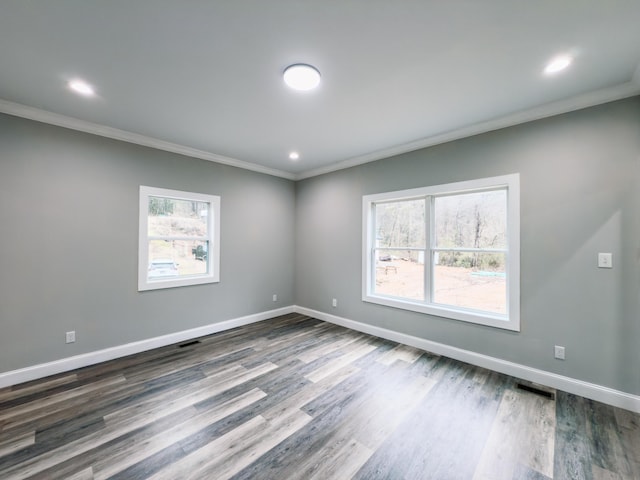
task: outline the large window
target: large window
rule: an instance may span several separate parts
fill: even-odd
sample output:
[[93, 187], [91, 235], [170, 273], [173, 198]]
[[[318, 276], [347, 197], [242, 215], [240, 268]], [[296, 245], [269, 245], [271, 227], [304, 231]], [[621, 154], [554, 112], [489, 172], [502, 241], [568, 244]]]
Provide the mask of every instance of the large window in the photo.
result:
[[519, 331], [519, 176], [515, 174], [506, 176], [372, 195], [363, 196], [363, 300], [384, 305], [502, 328]]
[[139, 255], [138, 291], [219, 282], [220, 197], [217, 196], [140, 186]]

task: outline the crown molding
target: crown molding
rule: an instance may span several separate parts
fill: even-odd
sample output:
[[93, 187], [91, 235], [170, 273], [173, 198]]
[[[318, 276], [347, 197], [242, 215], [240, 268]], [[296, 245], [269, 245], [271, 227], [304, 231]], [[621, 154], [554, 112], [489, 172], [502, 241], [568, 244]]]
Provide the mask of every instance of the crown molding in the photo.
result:
[[580, 95], [460, 128], [404, 144], [354, 157], [329, 165], [296, 174], [240, 160], [130, 132], [74, 118], [0, 99], [0, 113], [12, 115], [66, 128], [182, 155], [214, 162], [260, 173], [296, 181], [337, 171], [460, 139], [594, 106], [634, 96], [640, 94], [640, 63], [631, 80], [624, 84]]
[[586, 108], [597, 105], [634, 96], [640, 94], [640, 64], [636, 71], [632, 81], [617, 86], [580, 95], [500, 117], [491, 120], [470, 125], [408, 143], [351, 158], [334, 164], [300, 173], [295, 176], [295, 180], [301, 180], [349, 168], [371, 162], [418, 150], [428, 147], [520, 124]]
[[228, 157], [166, 141], [78, 119], [1, 99], [0, 100], [0, 113], [3, 113], [36, 121], [57, 126], [130, 143], [213, 162], [295, 181], [295, 174]]

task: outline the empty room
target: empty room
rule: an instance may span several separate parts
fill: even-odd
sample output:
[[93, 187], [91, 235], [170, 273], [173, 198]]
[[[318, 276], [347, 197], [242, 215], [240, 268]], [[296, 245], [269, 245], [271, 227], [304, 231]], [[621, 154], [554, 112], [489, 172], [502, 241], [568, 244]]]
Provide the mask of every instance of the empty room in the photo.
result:
[[640, 5], [637, 0], [598, 2], [381, 0], [167, 1], [1, 0], [0, 9], [0, 479], [88, 479], [575, 480], [640, 480]]

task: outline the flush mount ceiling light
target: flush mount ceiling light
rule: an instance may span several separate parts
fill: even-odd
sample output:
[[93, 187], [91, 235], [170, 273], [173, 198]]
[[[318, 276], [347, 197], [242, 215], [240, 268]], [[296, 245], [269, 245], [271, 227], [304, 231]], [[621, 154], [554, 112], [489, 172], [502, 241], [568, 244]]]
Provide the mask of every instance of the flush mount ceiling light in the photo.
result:
[[557, 73], [567, 68], [572, 62], [573, 58], [567, 55], [563, 55], [554, 58], [547, 64], [544, 70], [544, 74], [551, 75]]
[[95, 93], [94, 87], [82, 80], [78, 79], [68, 81], [68, 87], [73, 91], [84, 96], [93, 96]]
[[301, 91], [307, 91], [316, 88], [320, 82], [320, 72], [313, 66], [305, 64], [295, 64], [287, 67], [283, 73], [284, 81], [290, 88]]
[[294, 161], [299, 159], [299, 157], [300, 157], [298, 152], [297, 152], [294, 151], [289, 154], [289, 159]]

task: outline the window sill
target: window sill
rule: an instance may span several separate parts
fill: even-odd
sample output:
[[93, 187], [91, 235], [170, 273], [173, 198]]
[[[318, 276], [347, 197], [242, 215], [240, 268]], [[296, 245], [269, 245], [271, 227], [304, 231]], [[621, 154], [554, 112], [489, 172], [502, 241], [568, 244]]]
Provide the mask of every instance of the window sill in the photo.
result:
[[138, 286], [138, 291], [145, 291], [179, 287], [204, 284], [213, 283], [217, 283], [220, 281], [212, 275], [201, 275], [199, 276], [191, 276], [183, 278], [171, 278], [152, 280], [142, 279]]
[[512, 331], [520, 332], [519, 316], [512, 313], [511, 315], [492, 314], [488, 312], [481, 312], [468, 309], [459, 308], [413, 302], [409, 300], [377, 295], [363, 295], [362, 300], [366, 302], [440, 317]]

